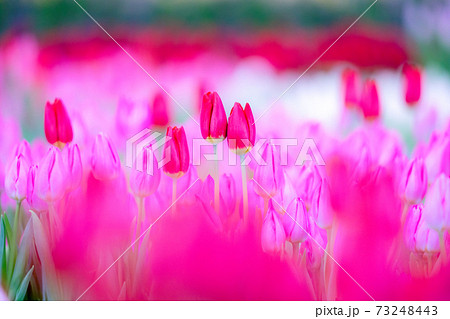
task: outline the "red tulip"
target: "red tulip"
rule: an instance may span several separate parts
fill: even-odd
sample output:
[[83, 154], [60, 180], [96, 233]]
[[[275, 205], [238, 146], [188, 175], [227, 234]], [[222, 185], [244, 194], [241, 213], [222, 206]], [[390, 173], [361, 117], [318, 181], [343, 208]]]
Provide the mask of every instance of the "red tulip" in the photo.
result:
[[73, 134], [71, 122], [65, 107], [60, 99], [55, 99], [54, 103], [47, 102], [45, 110], [44, 126], [45, 134], [47, 141], [52, 144], [58, 143], [63, 144], [71, 142], [73, 139]]
[[168, 162], [164, 164], [163, 171], [169, 176], [173, 178], [178, 178], [185, 174], [188, 170], [189, 166], [189, 151], [187, 143], [186, 135], [183, 127], [177, 128], [176, 126], [172, 128], [173, 127], [168, 126], [166, 134], [166, 141], [164, 145], [164, 151], [163, 156], [168, 159]]
[[255, 128], [254, 118], [249, 104], [247, 103], [244, 110], [241, 105], [242, 104], [236, 102], [234, 106], [231, 111], [228, 122], [228, 132], [227, 130], [228, 144], [230, 149], [240, 155], [244, 154], [250, 151], [253, 146], [254, 146], [255, 142], [256, 133]]
[[351, 69], [347, 69], [342, 73], [342, 78], [344, 94], [344, 100], [346, 108], [352, 108], [358, 106], [360, 101], [360, 80], [359, 73], [356, 71]]
[[411, 107], [415, 105], [420, 99], [421, 95], [421, 70], [417, 66], [410, 64], [406, 63], [403, 68], [404, 84], [404, 88], [405, 100], [407, 104]]
[[376, 82], [373, 80], [369, 80], [365, 82], [361, 97], [360, 106], [362, 110], [363, 114], [366, 119], [371, 119], [378, 118], [380, 113], [380, 109], [378, 93]]
[[169, 107], [165, 97], [162, 93], [157, 93], [154, 98], [153, 102], [151, 106], [151, 123], [154, 125], [164, 127], [169, 124], [169, 118], [168, 107]]
[[201, 111], [200, 116], [200, 125], [201, 129], [202, 137], [208, 141], [214, 144], [221, 142], [226, 137], [227, 133], [227, 119], [224, 107], [222, 102], [219, 96], [216, 92], [209, 92], [203, 95]]

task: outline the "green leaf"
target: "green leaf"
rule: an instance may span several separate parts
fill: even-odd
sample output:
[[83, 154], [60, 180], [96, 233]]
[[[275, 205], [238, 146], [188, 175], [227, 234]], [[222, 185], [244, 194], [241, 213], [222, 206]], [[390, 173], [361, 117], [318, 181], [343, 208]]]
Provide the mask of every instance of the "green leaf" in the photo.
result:
[[6, 232], [5, 227], [3, 221], [3, 216], [1, 216], [0, 219], [0, 283], [4, 277], [5, 275], [6, 277]]
[[23, 301], [25, 297], [32, 274], [34, 270], [34, 266], [32, 266], [32, 267], [28, 272], [22, 281], [16, 294], [15, 300], [18, 301]]
[[43, 300], [53, 300], [58, 296], [57, 291], [58, 287], [57, 283], [57, 279], [55, 276], [56, 273], [51, 254], [47, 237], [42, 225], [38, 217], [35, 213], [31, 211], [31, 217], [33, 228], [34, 236], [34, 240], [38, 256], [42, 266]]
[[33, 237], [32, 238], [33, 233], [32, 232], [31, 221], [29, 221], [25, 229], [18, 249], [18, 253], [14, 267], [14, 269], [10, 285], [10, 294], [11, 300], [14, 296], [14, 292], [17, 291], [23, 277], [23, 274], [28, 261], [28, 258]]
[[11, 225], [8, 218], [7, 214], [4, 214], [2, 219], [5, 231], [6, 237], [6, 238], [9, 244], [11, 242], [12, 234], [12, 230]]

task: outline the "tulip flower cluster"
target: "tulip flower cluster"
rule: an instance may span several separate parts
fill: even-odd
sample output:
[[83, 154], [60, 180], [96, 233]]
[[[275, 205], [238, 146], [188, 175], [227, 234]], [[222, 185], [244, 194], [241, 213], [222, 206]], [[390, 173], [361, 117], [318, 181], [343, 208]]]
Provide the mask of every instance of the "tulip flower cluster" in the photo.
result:
[[[387, 89], [376, 74], [353, 68], [336, 68], [340, 96], [338, 114], [330, 128], [322, 123], [294, 118], [294, 110], [275, 103], [277, 111], [255, 120], [254, 114], [265, 111], [255, 102], [240, 104], [241, 95], [228, 96], [211, 83], [211, 92], [196, 95], [188, 116], [164, 93], [143, 86], [134, 91], [120, 80], [124, 72], [118, 72], [113, 85], [98, 85], [91, 101], [71, 96], [60, 81], [80, 86], [84, 79], [70, 80], [80, 68], [68, 65], [60, 70], [49, 70], [38, 79], [49, 81], [44, 93], [52, 98], [58, 93], [62, 96], [33, 109], [32, 133], [21, 134], [18, 124], [23, 120], [19, 115], [1, 116], [0, 123], [11, 132], [1, 140], [0, 182], [1, 204], [0, 229], [0, 297], [15, 300], [184, 300], [189, 299], [264, 300], [449, 299], [450, 269], [450, 124], [448, 115], [442, 112], [441, 123], [413, 128], [424, 132], [420, 140], [385, 121]], [[394, 80], [402, 111], [415, 118], [421, 116], [426, 104], [424, 68], [406, 63]], [[125, 166], [126, 142], [145, 128], [164, 136], [163, 140], [137, 141], [131, 167]], [[314, 140], [314, 152], [307, 152], [306, 161], [298, 161], [300, 151], [294, 145], [284, 149], [284, 138], [295, 139], [299, 147], [308, 139]], [[223, 155], [213, 160], [204, 160], [212, 150]], [[124, 85], [130, 93], [125, 97], [114, 93]], [[204, 148], [196, 149], [194, 141], [207, 141]], [[121, 58], [114, 58], [118, 69], [125, 67]], [[3, 110], [7, 101], [0, 95], [0, 106]], [[193, 160], [200, 150], [200, 163]], [[36, 78], [27, 81], [39, 87]]]

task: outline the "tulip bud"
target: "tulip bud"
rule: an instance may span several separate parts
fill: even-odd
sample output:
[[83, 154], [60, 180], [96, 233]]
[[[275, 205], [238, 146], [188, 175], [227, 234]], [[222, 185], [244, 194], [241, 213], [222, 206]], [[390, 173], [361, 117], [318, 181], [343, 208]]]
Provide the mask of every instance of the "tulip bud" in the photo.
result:
[[403, 68], [404, 84], [404, 88], [405, 100], [407, 104], [411, 107], [415, 105], [420, 99], [421, 93], [421, 70], [417, 66], [410, 64], [406, 63]]
[[286, 235], [281, 221], [278, 215], [273, 206], [272, 200], [270, 200], [267, 214], [263, 222], [261, 233], [261, 240], [262, 248], [264, 252], [279, 252], [283, 249], [286, 239]]
[[321, 180], [321, 177], [316, 165], [313, 164], [309, 163], [301, 166], [299, 174], [297, 176], [296, 181], [294, 181], [299, 196], [305, 203], [308, 207], [312, 204], [314, 192]]
[[363, 112], [364, 117], [367, 119], [371, 119], [378, 118], [380, 113], [380, 107], [379, 102], [378, 91], [377, 86], [374, 80], [367, 80], [364, 85], [361, 97], [360, 106]]
[[38, 170], [38, 165], [36, 164], [32, 166], [31, 166], [28, 173], [27, 182], [27, 201], [31, 209], [35, 212], [40, 212], [48, 210], [48, 206], [45, 201], [44, 201], [37, 196], [35, 184], [36, 184], [36, 178]]
[[426, 193], [428, 185], [426, 168], [424, 162], [422, 158], [416, 158], [410, 161], [403, 173], [402, 180], [400, 186], [400, 188], [404, 195], [407, 200], [411, 202], [420, 202], [424, 197]]
[[91, 162], [92, 172], [94, 177], [99, 180], [110, 180], [114, 179], [118, 177], [121, 171], [121, 166], [120, 159], [118, 155], [117, 151], [108, 137], [102, 133], [99, 133], [96, 138], [92, 149]]
[[51, 145], [56, 143], [61, 144], [70, 143], [73, 139], [73, 134], [71, 122], [65, 107], [60, 99], [55, 99], [53, 103], [47, 102], [45, 109], [44, 127], [45, 133], [47, 140]]
[[283, 224], [285, 231], [287, 239], [293, 243], [297, 243], [305, 241], [309, 235], [305, 232], [308, 228], [308, 217], [306, 207], [302, 199], [296, 197], [289, 205], [283, 217]]
[[311, 217], [309, 220], [309, 229], [307, 229], [311, 237], [306, 240], [301, 246], [301, 253], [306, 254], [306, 265], [309, 270], [317, 270], [321, 266], [321, 262], [324, 255], [327, 244], [327, 234], [325, 230], [319, 228]]
[[360, 79], [359, 74], [357, 71], [351, 69], [347, 69], [342, 73], [342, 78], [344, 94], [344, 100], [346, 108], [353, 108], [358, 106], [360, 101], [359, 92]]
[[274, 145], [267, 143], [263, 149], [262, 158], [264, 162], [257, 166], [255, 171], [254, 180], [256, 181], [255, 186], [255, 192], [260, 196], [267, 199], [274, 197], [277, 193], [284, 185], [284, 177], [282, 169], [280, 165], [280, 160], [279, 155]]
[[330, 227], [332, 223], [333, 215], [330, 199], [330, 193], [329, 186], [326, 180], [322, 178], [322, 180], [316, 189], [313, 197], [312, 210], [313, 215], [315, 219], [316, 224], [321, 228], [325, 229]]
[[158, 167], [158, 163], [157, 161], [151, 145], [146, 145], [142, 150], [137, 156], [135, 166], [132, 170], [130, 176], [130, 185], [131, 189], [135, 196], [142, 197], [146, 197], [151, 195], [156, 192], [160, 182], [161, 177], [161, 173]]
[[450, 227], [450, 178], [442, 173], [432, 185], [427, 193], [424, 206], [423, 213], [424, 218], [427, 224], [432, 228], [438, 231], [441, 231], [445, 229]]
[[405, 225], [405, 229], [404, 236], [407, 247], [412, 251], [429, 252], [436, 252], [440, 251], [439, 234], [436, 230], [430, 228], [424, 220], [423, 215], [423, 204], [413, 205], [409, 210]]
[[247, 103], [244, 110], [241, 105], [242, 104], [236, 102], [231, 111], [228, 121], [228, 128], [227, 132], [228, 142], [229, 148], [237, 154], [241, 155], [249, 152], [254, 145], [256, 136], [255, 133], [255, 127], [254, 118], [249, 104]]
[[66, 190], [66, 184], [67, 174], [61, 156], [60, 151], [56, 148], [52, 146], [44, 157], [37, 170], [34, 187], [36, 193], [39, 198], [47, 202], [52, 202], [57, 201], [62, 198]]
[[30, 146], [27, 140], [23, 139], [15, 148], [14, 153], [14, 157], [19, 156], [17, 155], [22, 155], [29, 165], [33, 164], [32, 157], [31, 153], [32, 154]]
[[236, 186], [235, 181], [232, 175], [228, 174], [224, 174], [220, 179], [220, 196], [223, 201], [221, 204], [221, 213], [223, 212], [227, 216], [231, 215], [235, 211], [236, 205]]
[[163, 127], [167, 126], [169, 122], [168, 104], [165, 97], [166, 96], [161, 93], [157, 93], [154, 98], [153, 102], [151, 106], [151, 121], [153, 125]]
[[222, 102], [219, 96], [216, 92], [209, 92], [205, 94], [204, 93], [203, 97], [200, 115], [200, 124], [202, 137], [208, 141], [214, 144], [221, 142], [222, 140], [226, 138], [227, 130], [227, 119], [224, 107]]
[[81, 184], [82, 178], [82, 165], [80, 152], [79, 148], [77, 144], [72, 144], [74, 145], [69, 145], [64, 148], [62, 152], [63, 157], [63, 161], [67, 172], [67, 191], [71, 191], [77, 188]]
[[430, 148], [425, 158], [425, 162], [427, 170], [428, 182], [431, 183], [442, 173], [450, 175], [450, 161], [448, 160], [450, 157], [450, 138], [443, 136], [438, 136], [434, 135], [430, 144]]
[[29, 165], [24, 156], [20, 154], [14, 158], [13, 162], [9, 166], [5, 178], [5, 192], [10, 198], [20, 202], [26, 197], [27, 187], [27, 176], [29, 169]]
[[166, 141], [164, 145], [164, 158], [169, 160], [163, 167], [163, 171], [169, 176], [173, 178], [178, 178], [185, 174], [188, 170], [189, 166], [189, 151], [185, 132], [183, 127], [178, 128], [176, 127], [168, 127], [166, 134]]

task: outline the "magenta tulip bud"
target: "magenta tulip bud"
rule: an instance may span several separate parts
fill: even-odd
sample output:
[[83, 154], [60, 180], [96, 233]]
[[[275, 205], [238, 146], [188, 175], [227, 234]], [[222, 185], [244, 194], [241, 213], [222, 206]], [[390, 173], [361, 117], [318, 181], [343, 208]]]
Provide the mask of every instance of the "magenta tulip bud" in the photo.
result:
[[230, 114], [228, 121], [228, 126], [227, 135], [229, 148], [237, 154], [241, 155], [249, 152], [254, 145], [256, 136], [255, 126], [253, 114], [251, 110], [250, 105], [247, 103], [244, 110], [241, 105], [242, 104], [236, 102], [233, 107]]
[[406, 63], [403, 68], [402, 72], [404, 77], [404, 88], [405, 100], [408, 105], [412, 107], [420, 100], [421, 94], [421, 69], [416, 66], [412, 64]]
[[426, 193], [428, 185], [426, 168], [424, 162], [422, 158], [416, 158], [409, 162], [406, 168], [403, 173], [401, 182], [400, 186], [403, 193], [406, 199], [411, 202], [417, 203], [421, 201], [424, 197]]
[[279, 217], [273, 206], [272, 200], [270, 200], [267, 214], [263, 222], [261, 233], [261, 240], [262, 248], [264, 252], [279, 252], [283, 249], [286, 238], [285, 230]]
[[423, 211], [423, 215], [426, 222], [430, 227], [438, 231], [442, 231], [446, 228], [450, 228], [450, 178], [442, 173], [432, 185], [428, 191], [426, 195], [424, 207]]
[[204, 93], [203, 97], [200, 115], [200, 124], [202, 137], [211, 143], [216, 144], [220, 142], [226, 138], [227, 132], [227, 119], [224, 107], [222, 102], [219, 96], [216, 92], [209, 92], [205, 94]]
[[440, 249], [439, 237], [439, 233], [435, 230], [430, 228], [424, 220], [423, 215], [423, 204], [414, 205], [410, 208], [405, 224], [405, 229], [404, 236], [407, 247], [412, 251], [427, 252], [438, 252]]
[[320, 228], [326, 229], [332, 226], [333, 213], [330, 200], [330, 191], [329, 186], [326, 180], [322, 179], [315, 191], [313, 197], [313, 201], [311, 209], [316, 223]]
[[130, 176], [130, 185], [131, 189], [135, 196], [143, 198], [151, 195], [156, 192], [160, 182], [161, 177], [161, 173], [154, 153], [151, 145], [146, 145], [142, 150], [137, 156], [135, 166], [132, 170]]
[[380, 107], [379, 102], [378, 91], [376, 83], [374, 80], [367, 80], [364, 85], [361, 97], [360, 106], [363, 112], [364, 117], [367, 119], [374, 119], [379, 117], [380, 113]]
[[223, 201], [221, 204], [221, 213], [223, 212], [227, 216], [231, 215], [235, 211], [236, 205], [236, 184], [234, 179], [231, 174], [223, 174], [220, 179], [220, 196]]
[[308, 234], [305, 232], [308, 228], [308, 217], [306, 207], [302, 199], [296, 197], [289, 205], [283, 217], [283, 224], [286, 234], [287, 240], [293, 243], [297, 243], [304, 242], [308, 238]]
[[154, 98], [153, 102], [151, 105], [151, 120], [153, 125], [163, 127], [167, 126], [169, 122], [169, 107], [164, 94], [162, 93], [157, 93]]
[[68, 114], [64, 105], [60, 99], [55, 99], [53, 103], [47, 102], [45, 109], [44, 127], [46, 139], [50, 144], [54, 144], [58, 143], [63, 144], [71, 142], [73, 139], [73, 132], [71, 122]]
[[28, 173], [27, 182], [27, 201], [31, 209], [35, 212], [42, 212], [47, 210], [48, 206], [46, 202], [41, 199], [37, 195], [35, 186], [38, 169], [38, 165], [36, 164], [32, 166], [31, 166]]
[[118, 155], [117, 151], [108, 137], [102, 133], [99, 133], [96, 138], [92, 149], [91, 162], [92, 172], [94, 177], [99, 180], [110, 180], [114, 179], [118, 177], [121, 171], [121, 166], [120, 159]]
[[77, 188], [81, 184], [82, 178], [82, 165], [80, 152], [79, 148], [77, 144], [72, 144], [74, 145], [69, 145], [64, 148], [62, 152], [63, 160], [67, 173], [67, 191], [71, 191]]
[[5, 192], [10, 198], [15, 200], [19, 202], [25, 198], [27, 194], [27, 176], [29, 169], [29, 165], [27, 161], [23, 155], [19, 154], [19, 155], [15, 157], [13, 161], [9, 166], [5, 176]]
[[344, 94], [344, 100], [346, 108], [353, 108], [358, 106], [360, 101], [359, 85], [360, 81], [359, 73], [356, 71], [351, 69], [347, 69], [342, 73], [342, 78]]
[[316, 270], [320, 267], [322, 263], [322, 259], [324, 255], [327, 244], [327, 234], [326, 230], [321, 229], [315, 224], [314, 220], [310, 216], [309, 223], [309, 229], [307, 229], [311, 237], [307, 238], [307, 239], [301, 246], [301, 252], [306, 255], [307, 268], [311, 270]]
[[274, 197], [278, 191], [282, 189], [284, 185], [284, 177], [282, 169], [280, 165], [280, 161], [279, 154], [276, 149], [274, 145], [267, 143], [263, 149], [262, 158], [264, 162], [257, 166], [255, 170], [254, 179], [256, 181], [255, 186], [255, 192], [260, 196], [267, 199]]
[[170, 177], [174, 178], [178, 178], [184, 175], [188, 171], [189, 165], [189, 151], [185, 132], [183, 127], [178, 128], [176, 127], [168, 127], [166, 134], [166, 141], [164, 145], [164, 150], [163, 157], [169, 159], [167, 163], [163, 167], [163, 171]]
[[67, 175], [65, 167], [59, 150], [52, 146], [50, 148], [37, 169], [34, 188], [36, 193], [39, 198], [47, 202], [55, 202], [62, 198], [66, 190], [66, 185]]

